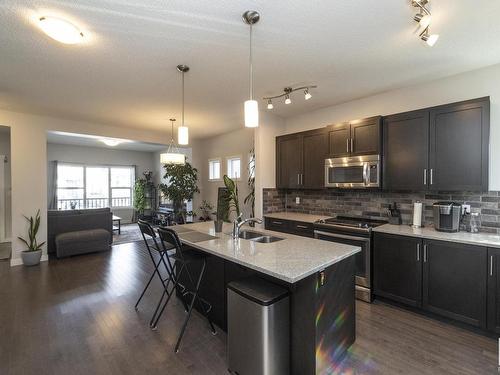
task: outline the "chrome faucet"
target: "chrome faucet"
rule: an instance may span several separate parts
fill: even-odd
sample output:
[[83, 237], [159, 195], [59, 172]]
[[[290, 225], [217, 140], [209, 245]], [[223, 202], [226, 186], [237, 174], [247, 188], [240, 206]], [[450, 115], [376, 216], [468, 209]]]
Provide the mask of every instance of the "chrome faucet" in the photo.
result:
[[242, 220], [242, 215], [244, 214], [240, 214], [233, 222], [233, 231], [232, 233], [233, 239], [238, 239], [240, 234], [240, 230], [243, 225], [247, 223], [254, 222], [261, 224], [263, 220], [256, 218], [249, 218]]

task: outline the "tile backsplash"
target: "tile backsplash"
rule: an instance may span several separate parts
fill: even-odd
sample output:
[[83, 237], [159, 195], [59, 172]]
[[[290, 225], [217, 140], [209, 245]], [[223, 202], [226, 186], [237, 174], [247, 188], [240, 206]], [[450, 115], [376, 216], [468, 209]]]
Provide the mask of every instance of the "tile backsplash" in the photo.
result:
[[[413, 202], [420, 201], [424, 206], [424, 222], [426, 226], [433, 223], [432, 203], [439, 201], [454, 201], [460, 203], [471, 204], [471, 211], [480, 213], [481, 231], [500, 234], [500, 191], [480, 192], [390, 192], [359, 190], [290, 190], [264, 189], [263, 196], [264, 214], [284, 211], [333, 216], [339, 214], [343, 214], [376, 218], [382, 218], [387, 217], [387, 208], [395, 201], [401, 212], [403, 224], [412, 224]], [[296, 204], [296, 197], [300, 197], [300, 204]]]

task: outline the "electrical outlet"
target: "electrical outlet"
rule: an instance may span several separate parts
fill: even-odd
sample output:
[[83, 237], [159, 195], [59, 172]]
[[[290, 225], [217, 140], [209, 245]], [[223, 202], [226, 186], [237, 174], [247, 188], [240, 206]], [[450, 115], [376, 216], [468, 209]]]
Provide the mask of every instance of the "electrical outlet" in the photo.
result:
[[463, 204], [463, 206], [462, 204], [463, 209], [464, 212], [462, 213], [470, 214], [471, 212], [471, 205], [467, 204]]
[[300, 204], [300, 197], [296, 197], [295, 200], [295, 202], [297, 205]]

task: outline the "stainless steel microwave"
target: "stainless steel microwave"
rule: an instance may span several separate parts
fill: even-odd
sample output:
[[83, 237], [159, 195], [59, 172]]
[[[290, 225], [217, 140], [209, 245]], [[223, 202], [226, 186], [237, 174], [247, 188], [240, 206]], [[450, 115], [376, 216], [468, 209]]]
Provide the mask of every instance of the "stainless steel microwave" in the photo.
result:
[[381, 164], [379, 155], [367, 155], [361, 156], [337, 158], [325, 160], [325, 187], [348, 188], [373, 188], [380, 187], [380, 174]]

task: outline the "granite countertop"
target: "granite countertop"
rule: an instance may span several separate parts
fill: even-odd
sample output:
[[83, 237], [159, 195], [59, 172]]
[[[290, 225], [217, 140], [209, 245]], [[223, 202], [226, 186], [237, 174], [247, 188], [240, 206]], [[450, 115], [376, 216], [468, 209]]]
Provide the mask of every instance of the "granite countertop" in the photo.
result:
[[468, 244], [500, 248], [500, 236], [498, 235], [486, 233], [480, 233], [460, 232], [452, 233], [436, 231], [433, 227], [427, 227], [417, 228], [407, 225], [399, 225], [385, 224], [375, 228], [372, 230], [375, 232], [406, 236], [423, 238], [446, 241]]
[[309, 223], [313, 223], [319, 220], [330, 218], [332, 216], [326, 216], [309, 214], [289, 212], [280, 212], [278, 213], [271, 213], [263, 215], [265, 217], [277, 219], [296, 221], [304, 222]]
[[[234, 240], [231, 235], [232, 224], [224, 223], [222, 233], [215, 233], [213, 222], [204, 222], [170, 227], [177, 231], [182, 242], [190, 246], [290, 283], [294, 283], [361, 251], [360, 247], [303, 237], [261, 229], [256, 229], [245, 226], [241, 230], [250, 230], [279, 237], [285, 239], [271, 243], [259, 243], [254, 241], [242, 239]], [[193, 231], [200, 232], [195, 235], [189, 233]], [[204, 241], [202, 233], [206, 236]]]

